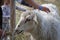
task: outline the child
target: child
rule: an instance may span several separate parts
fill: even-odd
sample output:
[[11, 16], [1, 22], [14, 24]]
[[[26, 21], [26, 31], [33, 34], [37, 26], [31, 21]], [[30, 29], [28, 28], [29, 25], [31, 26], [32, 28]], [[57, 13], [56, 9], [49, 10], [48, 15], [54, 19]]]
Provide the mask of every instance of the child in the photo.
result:
[[2, 28], [3, 30], [7, 30], [7, 32], [10, 28], [9, 22], [10, 18], [10, 0], [4, 0], [4, 4], [1, 6], [3, 14], [2, 18], [3, 16], [2, 23]]
[[[3, 15], [3, 25], [2, 26], [3, 30], [7, 30], [5, 29], [9, 30], [10, 28], [9, 19], [10, 21], [10, 0], [4, 0], [4, 4], [0, 7], [2, 7]], [[17, 11], [18, 10], [22, 10], [22, 9], [16, 6]], [[24, 9], [23, 11], [25, 11]]]

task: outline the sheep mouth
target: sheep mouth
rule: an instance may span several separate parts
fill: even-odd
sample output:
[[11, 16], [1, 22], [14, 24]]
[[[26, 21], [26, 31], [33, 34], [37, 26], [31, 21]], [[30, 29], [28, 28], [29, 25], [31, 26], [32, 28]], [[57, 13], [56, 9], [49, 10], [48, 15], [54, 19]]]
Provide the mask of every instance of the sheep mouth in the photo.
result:
[[15, 30], [16, 34], [20, 34], [25, 30], [19, 30], [21, 31], [16, 30], [16, 32]]

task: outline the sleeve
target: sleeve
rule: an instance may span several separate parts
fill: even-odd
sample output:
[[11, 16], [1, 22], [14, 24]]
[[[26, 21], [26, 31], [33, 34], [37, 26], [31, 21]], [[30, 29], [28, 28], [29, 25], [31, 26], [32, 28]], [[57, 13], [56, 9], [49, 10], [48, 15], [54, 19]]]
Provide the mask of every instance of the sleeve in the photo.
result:
[[24, 1], [26, 0], [22, 0], [21, 4], [22, 4], [26, 6], [33, 7]]
[[22, 11], [26, 11], [26, 9], [16, 6], [16, 9]]

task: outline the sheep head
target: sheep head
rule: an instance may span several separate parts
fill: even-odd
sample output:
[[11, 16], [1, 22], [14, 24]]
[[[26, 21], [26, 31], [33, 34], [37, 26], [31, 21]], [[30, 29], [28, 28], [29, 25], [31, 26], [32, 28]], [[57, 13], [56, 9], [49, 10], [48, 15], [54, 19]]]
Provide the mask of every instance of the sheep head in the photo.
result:
[[30, 32], [31, 31], [35, 28], [36, 28], [37, 24], [38, 24], [37, 17], [32, 11], [26, 11], [28, 12], [23, 12], [21, 15], [20, 19], [15, 29], [16, 30], [21, 31], [21, 30]]

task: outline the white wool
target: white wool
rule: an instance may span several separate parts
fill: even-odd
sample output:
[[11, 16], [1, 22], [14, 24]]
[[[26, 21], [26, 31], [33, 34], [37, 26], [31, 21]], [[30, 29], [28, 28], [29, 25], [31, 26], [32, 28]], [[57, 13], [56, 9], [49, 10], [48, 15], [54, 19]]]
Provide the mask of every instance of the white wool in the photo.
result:
[[47, 14], [47, 13], [42, 11], [36, 10], [34, 10], [34, 14], [35, 12], [38, 17], [40, 21], [41, 19], [42, 21], [40, 25], [42, 24], [42, 30], [45, 30], [43, 32], [45, 37], [46, 36], [49, 29], [50, 33], [49, 31], [50, 35], [52, 33], [51, 30], [52, 26], [57, 32], [57, 40], [60, 40], [60, 16], [58, 15], [58, 11], [55, 5], [49, 4], [44, 4], [41, 6], [44, 6], [50, 9], [51, 12]]
[[[22, 19], [24, 18], [23, 24], [22, 24], [22, 20], [20, 19], [21, 22], [17, 24], [20, 25], [20, 28], [17, 26], [16, 29], [21, 29], [22, 30], [30, 32], [35, 39], [38, 40], [38, 38], [39, 38], [39, 40], [48, 40], [48, 37], [50, 37], [51, 40], [60, 40], [60, 17], [58, 13], [58, 10], [55, 5], [52, 4], [43, 4], [42, 6], [44, 6], [50, 9], [51, 12], [47, 13], [46, 12], [37, 9], [35, 10], [25, 12], [25, 14], [23, 14], [23, 16], [21, 16], [22, 17]], [[37, 24], [35, 24], [35, 21], [33, 22], [32, 20], [31, 22], [28, 22], [26, 24], [24, 22], [26, 20], [26, 17], [32, 19], [36, 16], [36, 18], [34, 20], [36, 19], [36, 22], [38, 23], [38, 25]], [[32, 30], [33, 29], [33, 31], [28, 31], [28, 29], [31, 29]], [[40, 37], [40, 35], [42, 35], [42, 37], [43, 39], [39, 38]], [[23, 25], [22, 27], [21, 25]], [[40, 28], [42, 29], [40, 30]], [[41, 32], [43, 33], [41, 34]], [[33, 15], [33, 14], [35, 14]], [[29, 23], [31, 23], [29, 24]], [[40, 25], [38, 26], [38, 25]], [[39, 32], [37, 33], [37, 32]], [[38, 34], [36, 35], [36, 34]], [[31, 15], [32, 15], [32, 16]], [[20, 25], [21, 24], [21, 25]], [[37, 37], [36, 36], [37, 36]]]

